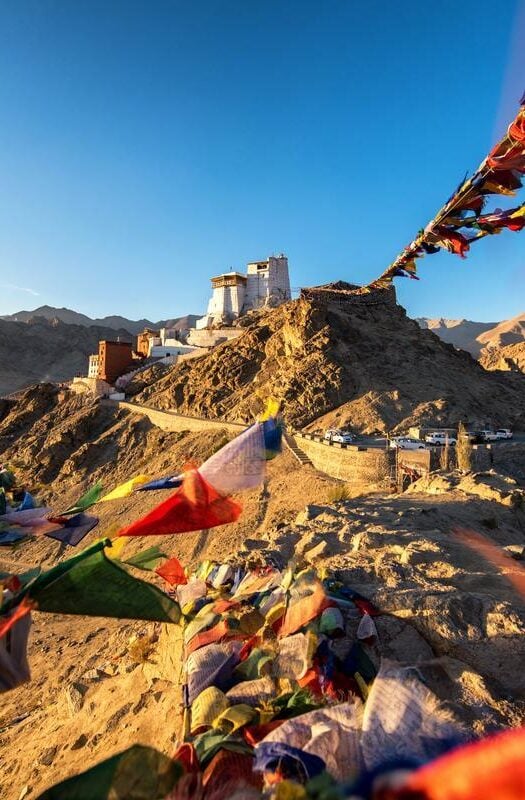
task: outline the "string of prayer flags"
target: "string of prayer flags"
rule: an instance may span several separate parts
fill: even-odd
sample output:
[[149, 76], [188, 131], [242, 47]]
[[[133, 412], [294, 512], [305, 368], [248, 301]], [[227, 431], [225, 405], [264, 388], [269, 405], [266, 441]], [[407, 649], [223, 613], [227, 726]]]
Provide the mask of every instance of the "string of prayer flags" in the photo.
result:
[[150, 477], [141, 474], [119, 485], [113, 490], [99, 499], [97, 502], [104, 502], [116, 499], [119, 499], [131, 496], [132, 493], [140, 487], [148, 483]]
[[101, 482], [98, 482], [80, 497], [76, 504], [63, 512], [63, 515], [70, 515], [85, 511], [90, 507], [99, 501], [101, 495], [103, 490], [103, 486]]
[[221, 496], [214, 486], [210, 485], [198, 471], [194, 469], [186, 472], [181, 488], [173, 495], [139, 520], [124, 528], [119, 532], [119, 536], [139, 536], [172, 534], [207, 529], [236, 521], [241, 513], [241, 506], [229, 498]]
[[97, 517], [89, 516], [83, 513], [78, 513], [71, 517], [57, 518], [51, 518], [51, 522], [56, 520], [62, 523], [57, 527], [45, 531], [45, 535], [51, 538], [55, 539], [71, 546], [76, 546], [84, 539], [87, 534], [97, 526], [99, 521]]
[[48, 571], [39, 575], [32, 583], [4, 605], [0, 612], [12, 609], [25, 594], [35, 602], [39, 611], [67, 614], [147, 620], [165, 622], [179, 622], [180, 609], [177, 603], [153, 585], [134, 577], [105, 555], [104, 548], [110, 545], [110, 541], [106, 539], [95, 543], [77, 555], [58, 564]]
[[141, 745], [134, 745], [121, 753], [114, 755], [82, 773], [67, 779], [41, 793], [37, 800], [82, 800], [87, 797], [99, 800], [149, 800], [153, 798], [167, 798], [177, 784], [183, 773], [183, 768], [179, 763], [153, 748]]
[[[367, 293], [374, 289], [388, 289], [396, 277], [416, 278], [415, 260], [444, 249], [465, 259], [471, 244], [487, 235], [497, 234], [504, 230], [519, 231], [525, 227], [521, 208], [508, 211], [497, 210], [481, 216], [487, 197], [491, 195], [513, 196], [522, 187], [525, 174], [525, 108], [524, 103], [509, 126], [505, 135], [493, 148], [471, 177], [463, 180], [436, 215], [408, 246], [404, 248], [391, 265], [374, 281], [361, 289], [360, 293]], [[472, 235], [472, 227], [479, 229]], [[472, 211], [473, 217], [465, 216]]]

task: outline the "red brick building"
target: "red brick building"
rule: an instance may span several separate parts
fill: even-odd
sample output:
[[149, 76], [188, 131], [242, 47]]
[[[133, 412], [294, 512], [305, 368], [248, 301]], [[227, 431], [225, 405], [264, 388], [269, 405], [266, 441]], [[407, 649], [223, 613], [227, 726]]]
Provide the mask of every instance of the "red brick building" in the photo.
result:
[[118, 377], [128, 371], [134, 364], [132, 344], [127, 342], [111, 341], [104, 340], [99, 342], [98, 365], [98, 378], [112, 385]]

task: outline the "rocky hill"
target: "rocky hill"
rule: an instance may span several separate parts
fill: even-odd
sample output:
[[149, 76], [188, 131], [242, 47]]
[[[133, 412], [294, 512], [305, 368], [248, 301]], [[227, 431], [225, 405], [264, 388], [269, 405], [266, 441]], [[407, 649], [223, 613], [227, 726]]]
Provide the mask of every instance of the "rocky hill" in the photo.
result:
[[524, 423], [525, 385], [520, 376], [489, 374], [469, 355], [443, 342], [429, 330], [422, 330], [391, 297], [390, 302], [339, 301], [336, 294], [329, 303], [303, 299], [290, 302], [261, 316], [234, 341], [224, 344], [194, 362], [182, 363], [138, 394], [138, 401], [165, 409], [176, 409], [182, 413], [247, 422], [261, 409], [267, 396], [273, 394], [282, 399], [284, 415], [289, 424], [302, 427], [314, 423], [318, 427], [335, 423], [368, 433], [394, 429], [404, 430], [410, 425], [422, 422], [453, 425], [463, 418], [481, 424], [511, 425]]
[[500, 347], [508, 344], [525, 341], [525, 311], [513, 318], [496, 323], [490, 322], [476, 322], [464, 319], [455, 320], [442, 318], [435, 319], [427, 318], [417, 318], [416, 320], [421, 328], [431, 330], [444, 341], [468, 352], [478, 359], [488, 348]]
[[[379, 637], [365, 650], [376, 666], [382, 657], [417, 666], [421, 679], [475, 735], [522, 723], [525, 708], [523, 598], [517, 589], [521, 565], [508, 555], [524, 550], [524, 511], [503, 501], [496, 484], [508, 487], [509, 481], [493, 474], [467, 477], [433, 476], [430, 484], [418, 481], [409, 493], [341, 498], [342, 484], [301, 465], [286, 450], [268, 465], [267, 484], [242, 494], [243, 513], [238, 523], [175, 536], [131, 537], [124, 552], [125, 559], [154, 545], [189, 568], [207, 558], [239, 564], [276, 563], [283, 566], [291, 559], [300, 567], [314, 564], [373, 601], [381, 612], [374, 618]], [[181, 636], [178, 627], [171, 637], [155, 623], [35, 612], [28, 647], [31, 681], [3, 695], [0, 716], [0, 775], [7, 775], [1, 800], [38, 797], [44, 789], [140, 742], [172, 755], [182, 732], [180, 672]], [[58, 512], [100, 479], [107, 490], [142, 471], [153, 477], [172, 473], [189, 461], [198, 464], [224, 443], [224, 431], [165, 433], [146, 418], [104, 403], [67, 395], [62, 399], [55, 387], [47, 384], [29, 388], [17, 402], [4, 402], [0, 408], [0, 459], [13, 467], [21, 481]], [[147, 492], [92, 507], [101, 522], [76, 550], [40, 535], [0, 552], [0, 570], [17, 573], [37, 565], [48, 568], [143, 515], [166, 497], [162, 492]], [[320, 341], [326, 334], [319, 311], [302, 302], [282, 311], [288, 327], [287, 340], [299, 354], [298, 312]], [[499, 568], [457, 534], [457, 527], [478, 530], [506, 562]], [[433, 356], [448, 348], [429, 333], [421, 335], [426, 347], [437, 341]], [[135, 570], [136, 576], [161, 584], [155, 576]], [[356, 316], [354, 333], [364, 321]], [[276, 325], [274, 313], [268, 327]]]
[[483, 367], [488, 370], [516, 371], [517, 372], [525, 373], [525, 341], [509, 344], [502, 347], [489, 348], [484, 351], [480, 358], [480, 362]]
[[86, 315], [67, 308], [58, 308], [45, 305], [30, 311], [21, 311], [11, 315], [0, 316], [0, 320], [23, 322], [29, 322], [37, 318], [44, 318], [51, 321], [57, 319], [64, 323], [85, 326], [99, 326], [119, 330], [123, 329], [135, 336], [146, 327], [156, 329], [160, 327], [193, 327], [198, 316], [190, 314], [183, 317], [175, 318], [153, 322], [147, 319], [133, 320], [117, 315], [113, 315], [100, 318], [91, 318]]
[[110, 327], [74, 325], [64, 323], [57, 319], [51, 320], [41, 318], [33, 318], [29, 323], [0, 320], [0, 394], [6, 394], [43, 380], [60, 381], [70, 379], [78, 373], [86, 374], [89, 354], [97, 352], [99, 339], [115, 339], [119, 335], [122, 341], [131, 341], [131, 335], [124, 329], [116, 330]]

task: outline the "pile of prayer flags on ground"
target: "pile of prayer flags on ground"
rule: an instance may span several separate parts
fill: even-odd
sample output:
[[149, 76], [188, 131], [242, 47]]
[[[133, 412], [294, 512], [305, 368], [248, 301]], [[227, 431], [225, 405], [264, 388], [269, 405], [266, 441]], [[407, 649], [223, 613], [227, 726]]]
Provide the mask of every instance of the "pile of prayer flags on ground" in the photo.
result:
[[[365, 641], [375, 640], [377, 632], [369, 612], [378, 613], [369, 602], [330, 579], [321, 580], [313, 569], [295, 573], [269, 567], [256, 571], [230, 565], [216, 565], [206, 562], [176, 591], [185, 618], [184, 647], [187, 745], [193, 748], [193, 759], [204, 772], [220, 754], [231, 761], [237, 758], [250, 767], [253, 781], [247, 781], [245, 770], [239, 788], [245, 783], [255, 787], [258, 775], [270, 797], [274, 787], [289, 781], [306, 793], [309, 782], [325, 774], [334, 787], [337, 781], [350, 781], [386, 762], [414, 753], [417, 764], [442, 753], [466, 737], [463, 730], [441, 707], [436, 697], [420, 682], [412, 670], [384, 660], [377, 674], [371, 656], [376, 657], [373, 645], [363, 646], [356, 636], [347, 637], [348, 623], [357, 631], [362, 627]], [[323, 625], [323, 615], [329, 613], [331, 620]]]
[[[363, 645], [356, 636], [361, 625], [368, 641], [378, 639], [372, 617], [381, 615], [365, 598], [331, 578], [320, 578], [312, 569], [298, 573], [269, 566], [251, 570], [241, 565], [205, 562], [188, 578], [178, 562], [170, 564], [181, 580], [175, 591], [184, 611], [184, 683], [185, 709], [184, 740], [171, 759], [147, 747], [135, 746], [41, 793], [40, 800], [74, 800], [88, 796], [113, 800], [161, 798], [165, 800], [222, 800], [226, 797], [247, 800], [461, 800], [522, 800], [525, 790], [525, 728], [500, 734], [469, 744], [469, 735], [421, 680], [417, 668], [381, 659], [374, 644]], [[322, 633], [322, 614], [336, 610], [343, 620], [327, 627], [332, 633]]]
[[490, 213], [482, 214], [488, 195], [512, 196], [522, 187], [525, 174], [525, 103], [522, 97], [522, 105], [515, 118], [508, 128], [506, 135], [499, 141], [470, 178], [465, 178], [437, 214], [379, 277], [357, 292], [366, 293], [374, 289], [387, 289], [395, 277], [407, 277], [418, 280], [416, 260], [437, 252], [442, 248], [465, 259], [472, 243], [488, 235], [497, 234], [504, 230], [519, 231], [525, 227], [525, 205], [507, 210], [496, 209]]

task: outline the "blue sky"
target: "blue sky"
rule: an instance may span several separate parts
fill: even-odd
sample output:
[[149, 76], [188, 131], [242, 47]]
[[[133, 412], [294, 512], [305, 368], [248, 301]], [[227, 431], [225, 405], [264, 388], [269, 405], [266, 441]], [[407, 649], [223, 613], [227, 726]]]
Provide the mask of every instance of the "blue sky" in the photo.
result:
[[[492, 0], [442, 0], [438, 3], [340, 0], [143, 0], [2, 0], [0, 12], [0, 314], [44, 304], [71, 307], [96, 317], [112, 313], [155, 319], [205, 311], [211, 275], [284, 250], [289, 257], [292, 285], [298, 287], [340, 279], [363, 283], [375, 278], [433, 215], [467, 171], [475, 168], [513, 115], [525, 86], [525, 2], [508, 0], [496, 9]], [[525, 306], [525, 234], [506, 233], [480, 241], [466, 261], [445, 253], [421, 261], [420, 283], [397, 280], [398, 297], [410, 314], [497, 320], [518, 314]]]

